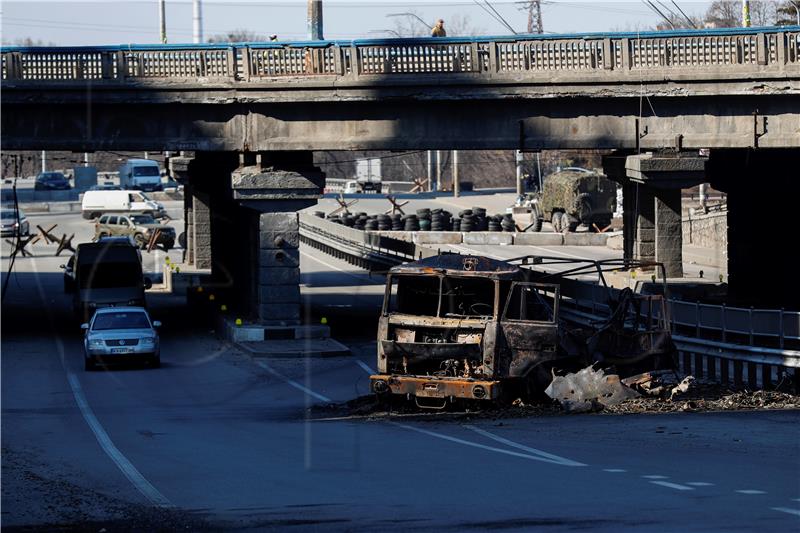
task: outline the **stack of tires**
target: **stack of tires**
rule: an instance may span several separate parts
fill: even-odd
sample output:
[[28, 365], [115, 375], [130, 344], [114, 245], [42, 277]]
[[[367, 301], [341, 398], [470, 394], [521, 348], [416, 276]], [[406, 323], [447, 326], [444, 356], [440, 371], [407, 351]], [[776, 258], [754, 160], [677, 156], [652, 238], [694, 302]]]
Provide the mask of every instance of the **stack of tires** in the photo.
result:
[[381, 231], [388, 231], [392, 229], [392, 221], [389, 215], [384, 214], [380, 214], [376, 216], [377, 224], [377, 229]]
[[514, 220], [512, 214], [508, 213], [502, 216], [501, 215], [501, 220], [500, 224], [503, 232], [516, 232], [516, 225]]
[[402, 219], [402, 215], [398, 213], [399, 214], [391, 214], [391, 227], [392, 231], [402, 231], [404, 227], [404, 224]]
[[404, 231], [420, 231], [420, 222], [416, 214], [408, 214], [403, 217], [404, 223]]
[[476, 224], [475, 217], [472, 210], [468, 209], [459, 212], [460, 222], [460, 232], [471, 232], [476, 230]]
[[493, 232], [498, 232], [502, 231], [501, 222], [503, 218], [502, 215], [495, 215], [488, 218], [488, 231]]

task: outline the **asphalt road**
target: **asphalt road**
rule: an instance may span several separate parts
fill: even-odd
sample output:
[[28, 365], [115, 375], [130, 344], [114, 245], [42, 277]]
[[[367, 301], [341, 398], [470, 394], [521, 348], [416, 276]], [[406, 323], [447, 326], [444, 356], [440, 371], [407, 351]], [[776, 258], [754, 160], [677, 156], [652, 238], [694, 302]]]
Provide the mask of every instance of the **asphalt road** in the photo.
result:
[[[334, 530], [755, 531], [796, 531], [800, 529], [800, 413], [788, 411], [622, 415], [583, 415], [492, 419], [480, 415], [364, 418], [326, 417], [322, 405], [351, 399], [367, 392], [367, 375], [374, 363], [374, 323], [382, 291], [381, 281], [312, 249], [302, 249], [303, 297], [315, 317], [326, 316], [338, 338], [353, 348], [353, 357], [303, 360], [256, 359], [221, 341], [183, 306], [182, 298], [159, 294], [148, 296], [154, 317], [162, 321], [162, 369], [133, 367], [88, 373], [83, 371], [80, 330], [69, 314], [69, 301], [61, 290], [60, 262], [47, 247], [35, 248], [36, 258], [18, 258], [2, 308], [2, 522], [4, 528], [143, 530], [163, 529]], [[66, 216], [33, 218], [84, 231], [89, 223]], [[1, 265], [5, 282], [8, 250], [4, 247]]]

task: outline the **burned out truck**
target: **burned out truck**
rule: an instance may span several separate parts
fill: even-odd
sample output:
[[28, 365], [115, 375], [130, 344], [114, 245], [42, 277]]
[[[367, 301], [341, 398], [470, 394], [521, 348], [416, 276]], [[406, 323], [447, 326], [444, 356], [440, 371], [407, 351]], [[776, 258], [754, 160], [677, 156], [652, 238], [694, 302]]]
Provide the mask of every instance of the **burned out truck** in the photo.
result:
[[388, 273], [384, 301], [378, 329], [377, 359], [378, 373], [370, 376], [371, 390], [379, 395], [401, 395], [414, 398], [419, 407], [443, 407], [448, 400], [512, 400], [519, 395], [528, 397], [544, 390], [552, 378], [553, 370], [577, 370], [598, 361], [611, 360], [618, 353], [623, 359], [612, 362], [641, 366], [662, 355], [673, 359], [674, 347], [663, 320], [642, 329], [639, 321], [632, 327], [629, 321], [631, 305], [641, 311], [639, 303], [627, 290], [624, 302], [618, 302], [609, 320], [590, 328], [568, 327], [559, 316], [561, 301], [560, 284], [555, 280], [535, 280], [536, 273], [517, 264], [479, 256], [444, 254], [393, 267]]
[[560, 349], [558, 317], [559, 288], [556, 284], [526, 282], [519, 266], [484, 257], [447, 254], [394, 267], [389, 271], [378, 335], [378, 374], [370, 377], [373, 392], [409, 395], [417, 398], [458, 398], [495, 400], [501, 397], [503, 390], [533, 379], [537, 368], [566, 356]]

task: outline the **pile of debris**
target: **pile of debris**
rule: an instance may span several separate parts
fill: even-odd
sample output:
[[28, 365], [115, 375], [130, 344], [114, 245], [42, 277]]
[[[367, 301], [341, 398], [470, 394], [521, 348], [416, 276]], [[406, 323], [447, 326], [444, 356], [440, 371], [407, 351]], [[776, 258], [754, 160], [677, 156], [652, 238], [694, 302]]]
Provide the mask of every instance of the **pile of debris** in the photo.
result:
[[576, 373], [553, 377], [552, 382], [545, 392], [551, 399], [557, 400], [565, 413], [598, 412], [616, 413], [681, 412], [760, 409], [800, 409], [800, 397], [777, 391], [734, 391], [724, 385], [697, 380], [691, 375], [681, 378], [672, 370], [653, 371], [622, 379], [613, 374], [605, 375], [603, 370], [588, 367]]

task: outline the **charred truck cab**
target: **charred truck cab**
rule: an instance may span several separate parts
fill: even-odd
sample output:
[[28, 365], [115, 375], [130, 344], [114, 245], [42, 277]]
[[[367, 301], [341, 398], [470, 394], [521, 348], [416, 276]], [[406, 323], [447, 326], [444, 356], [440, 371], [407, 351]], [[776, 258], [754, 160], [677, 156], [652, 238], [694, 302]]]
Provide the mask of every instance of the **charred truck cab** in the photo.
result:
[[378, 374], [370, 376], [372, 392], [414, 396], [419, 405], [421, 399], [453, 399], [497, 400], [509, 388], [525, 384], [543, 372], [548, 378], [550, 365], [564, 356], [560, 348], [558, 313], [560, 295], [558, 285], [549, 283], [530, 283], [520, 266], [484, 257], [447, 254], [393, 267], [388, 274], [384, 302], [378, 330]]

